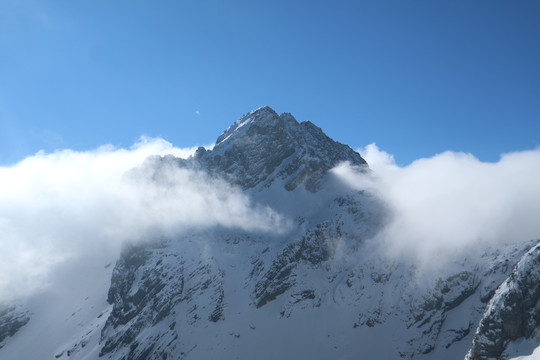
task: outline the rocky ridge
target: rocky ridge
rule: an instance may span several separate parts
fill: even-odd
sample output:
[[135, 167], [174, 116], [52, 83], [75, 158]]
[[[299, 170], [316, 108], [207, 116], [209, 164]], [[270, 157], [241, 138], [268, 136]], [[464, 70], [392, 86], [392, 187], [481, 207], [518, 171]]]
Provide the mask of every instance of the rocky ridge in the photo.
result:
[[504, 352], [508, 344], [521, 338], [528, 338], [536, 337], [538, 343], [538, 329], [540, 325], [540, 243], [528, 250], [515, 266], [509, 276], [497, 289], [488, 304], [474, 335], [471, 348], [466, 356], [466, 360], [508, 359], [510, 355]]
[[302, 184], [309, 191], [314, 193], [322, 187], [325, 176], [329, 170], [342, 162], [348, 162], [364, 171], [368, 170], [367, 163], [360, 155], [349, 147], [333, 140], [326, 136], [321, 129], [308, 121], [300, 123], [289, 113], [278, 114], [270, 108], [266, 106], [252, 111], [240, 118], [217, 138], [215, 146], [210, 150], [200, 147], [192, 158], [187, 160], [166, 158], [154, 158], [153, 161], [176, 161], [177, 165], [206, 171], [216, 176], [222, 177], [245, 190], [255, 188], [262, 190], [270, 186], [277, 181], [283, 181], [286, 191], [292, 191]]

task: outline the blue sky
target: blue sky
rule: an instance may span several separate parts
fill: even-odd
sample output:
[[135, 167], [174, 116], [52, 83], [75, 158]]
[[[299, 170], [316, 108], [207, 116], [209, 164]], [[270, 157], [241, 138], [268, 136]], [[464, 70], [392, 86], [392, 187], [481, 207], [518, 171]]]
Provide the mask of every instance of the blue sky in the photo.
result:
[[501, 153], [540, 147], [540, 2], [535, 0], [505, 1], [272, 1], [93, 1], [1, 0], [0, 5], [0, 164], [11, 164], [42, 149], [48, 152], [61, 148], [87, 150], [106, 144], [129, 148], [141, 135], [160, 136], [181, 148], [212, 143], [223, 130], [244, 113], [266, 104], [281, 112], [290, 112], [300, 121], [311, 120], [333, 138], [356, 148], [375, 142], [401, 165], [448, 150], [470, 152], [483, 161], [497, 161]]

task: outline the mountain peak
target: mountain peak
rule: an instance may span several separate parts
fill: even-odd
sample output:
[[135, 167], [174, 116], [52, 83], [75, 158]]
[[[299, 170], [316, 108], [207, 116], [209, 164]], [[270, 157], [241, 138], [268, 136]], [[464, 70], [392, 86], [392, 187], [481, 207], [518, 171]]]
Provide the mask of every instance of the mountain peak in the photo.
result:
[[278, 114], [268, 106], [263, 106], [242, 116], [224, 131], [217, 139], [215, 147], [210, 151], [198, 151], [194, 158], [209, 170], [225, 176], [245, 189], [257, 187], [266, 188], [278, 179], [284, 181], [285, 188], [290, 191], [303, 184], [308, 191], [315, 192], [320, 188], [327, 171], [344, 161], [349, 161], [351, 164], [367, 168], [365, 160], [356, 152], [349, 147], [339, 143], [326, 136], [321, 129], [308, 121], [300, 123], [289, 113]]
[[273, 128], [283, 126], [282, 122], [286, 119], [286, 122], [297, 121], [290, 114], [286, 114], [283, 118], [279, 115], [271, 108], [268, 106], [262, 106], [242, 116], [224, 131], [222, 135], [220, 135], [216, 141], [216, 146], [232, 137], [239, 137], [244, 136], [244, 133], [253, 125], [263, 128]]

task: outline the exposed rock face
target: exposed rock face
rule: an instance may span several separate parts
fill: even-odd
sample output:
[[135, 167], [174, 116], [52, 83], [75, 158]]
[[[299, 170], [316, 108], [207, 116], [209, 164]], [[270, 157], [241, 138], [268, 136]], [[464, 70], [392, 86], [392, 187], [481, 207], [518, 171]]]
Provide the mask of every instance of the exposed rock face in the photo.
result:
[[[292, 243], [285, 248], [282, 252], [272, 263], [269, 269], [256, 284], [253, 294], [258, 308], [275, 299], [293, 286], [295, 281], [293, 275], [295, 267], [302, 262], [306, 262], [313, 265], [318, 265], [330, 259], [334, 254], [335, 248], [342, 235], [340, 225], [333, 222], [325, 222], [317, 226], [315, 230], [310, 230], [300, 241]], [[313, 295], [313, 291], [306, 292]]]
[[7, 338], [12, 336], [16, 333], [25, 325], [30, 321], [30, 317], [27, 311], [18, 311], [16, 307], [11, 307], [0, 309], [0, 349], [4, 346], [4, 342]]
[[[179, 337], [176, 327], [177, 318], [191, 325], [199, 320], [217, 322], [223, 319], [223, 305], [224, 293], [222, 280], [224, 273], [215, 267], [210, 259], [206, 261], [185, 258], [180, 251], [176, 251], [166, 243], [140, 245], [126, 249], [117, 263], [112, 276], [108, 299], [113, 308], [101, 333], [101, 347], [100, 358], [114, 353], [114, 358], [123, 355], [128, 360], [165, 359], [173, 354], [182, 352], [176, 350], [176, 341]], [[181, 303], [187, 311], [180, 316], [175, 313]]]
[[505, 359], [504, 351], [508, 342], [522, 337], [527, 338], [531, 336], [540, 325], [540, 308], [538, 302], [540, 298], [540, 244], [537, 244], [524, 255], [514, 268], [507, 280], [500, 285], [491, 299], [475, 333], [471, 349], [468, 353], [466, 359], [470, 360]]
[[263, 188], [270, 186], [275, 179], [286, 179], [285, 188], [290, 192], [302, 183], [310, 192], [317, 192], [327, 171], [341, 162], [347, 161], [354, 165], [367, 169], [367, 164], [363, 158], [349, 147], [334, 141], [325, 135], [320, 128], [307, 121], [299, 124], [291, 114], [286, 113], [279, 115], [268, 107], [262, 107], [243, 116], [232, 125], [217, 139], [215, 147], [210, 152], [200, 147], [194, 158], [207, 170], [227, 177], [234, 183], [245, 189], [249, 189], [259, 186]]
[[[439, 278], [433, 288], [429, 289], [425, 295], [411, 306], [411, 313], [412, 317], [408, 325], [413, 326], [422, 331], [422, 335], [409, 340], [413, 350], [411, 353], [402, 353], [412, 358], [416, 355], [427, 354], [433, 351], [438, 344], [443, 328], [451, 310], [457, 307], [474, 294], [478, 287], [480, 282], [479, 276], [469, 271], [462, 271], [444, 279]], [[449, 347], [454, 343], [461, 340], [470, 333], [472, 324], [468, 321], [459, 327], [450, 329], [445, 337], [447, 342], [445, 346]]]
[[[145, 359], [157, 358], [157, 356], [149, 357], [154, 349], [154, 342], [140, 344], [137, 338], [143, 330], [156, 324], [164, 318], [170, 315], [173, 306], [178, 302], [183, 290], [183, 281], [175, 282], [168, 285], [167, 272], [152, 256], [151, 248], [139, 247], [132, 247], [125, 250], [115, 267], [112, 277], [108, 297], [108, 302], [114, 305], [112, 310], [102, 331], [103, 346], [100, 353], [101, 357], [115, 351], [126, 349], [128, 359]], [[154, 266], [148, 268], [148, 263], [154, 261]], [[166, 291], [162, 290], [169, 285]]]

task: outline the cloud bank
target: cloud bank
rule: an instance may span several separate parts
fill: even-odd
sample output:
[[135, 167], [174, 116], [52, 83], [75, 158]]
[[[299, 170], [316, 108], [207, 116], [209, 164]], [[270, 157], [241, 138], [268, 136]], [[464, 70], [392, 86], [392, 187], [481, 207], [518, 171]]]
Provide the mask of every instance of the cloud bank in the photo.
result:
[[50, 274], [63, 262], [89, 258], [91, 254], [116, 253], [124, 242], [177, 234], [182, 231], [218, 225], [222, 226], [265, 231], [283, 227], [281, 216], [270, 209], [252, 204], [246, 196], [222, 181], [208, 178], [204, 174], [184, 169], [172, 168], [167, 170], [168, 183], [166, 187], [144, 179], [126, 176], [126, 172], [142, 163], [150, 155], [172, 155], [185, 158], [196, 149], [180, 149], [161, 139], [142, 139], [130, 149], [118, 149], [111, 146], [104, 146], [91, 151], [80, 152], [64, 150], [49, 154], [40, 152], [11, 167], [0, 167], [0, 302], [27, 296], [50, 282]]
[[[153, 181], [151, 172], [140, 166], [148, 156], [169, 154], [186, 159], [196, 148], [180, 149], [161, 139], [143, 139], [129, 149], [119, 149], [109, 146], [83, 152], [64, 150], [49, 154], [38, 153], [13, 166], [0, 168], [0, 303], [27, 296], [52, 282], [52, 275], [63, 262], [88, 260], [97, 254], [116, 254], [122, 244], [214, 226], [234, 227], [247, 230], [270, 231], [288, 227], [288, 222], [272, 209], [254, 204], [241, 192], [223, 181], [211, 178], [201, 172], [179, 168], [165, 162], [161, 168], [160, 181]], [[428, 158], [418, 160], [405, 167], [396, 166], [393, 156], [371, 144], [359, 150], [374, 171], [364, 176], [345, 164], [335, 168], [333, 172], [353, 187], [370, 190], [382, 199], [392, 211], [391, 221], [373, 240], [390, 256], [409, 259], [419, 264], [440, 264], [468, 251], [505, 243], [518, 243], [540, 237], [540, 149], [506, 154], [496, 163], [481, 162], [470, 154], [447, 152]]]
[[357, 188], [368, 188], [382, 198], [393, 211], [393, 218], [376, 239], [390, 256], [403, 256], [431, 265], [449, 259], [454, 255], [492, 244], [516, 243], [540, 238], [540, 149], [503, 154], [497, 163], [482, 162], [470, 154], [448, 151], [429, 158], [420, 159], [404, 167], [397, 166], [392, 155], [378, 149], [374, 143], [359, 150], [375, 173], [368, 176], [360, 176], [344, 164], [334, 171], [348, 183]]

